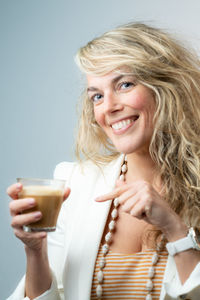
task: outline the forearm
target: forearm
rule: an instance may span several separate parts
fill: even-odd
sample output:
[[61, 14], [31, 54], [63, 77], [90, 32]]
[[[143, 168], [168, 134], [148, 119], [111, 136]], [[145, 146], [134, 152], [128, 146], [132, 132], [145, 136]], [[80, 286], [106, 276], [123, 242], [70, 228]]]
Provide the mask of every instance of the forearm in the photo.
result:
[[[36, 252], [37, 251], [30, 250], [29, 248], [25, 248], [27, 257], [27, 261], [26, 282], [25, 287], [26, 295], [31, 299], [33, 299], [38, 296], [44, 293], [46, 290], [50, 289], [51, 284], [52, 282], [52, 278], [51, 271], [49, 265], [47, 253], [46, 249], [42, 249], [41, 250]], [[45, 245], [44, 244], [44, 248], [47, 246]]]
[[174, 258], [179, 276], [181, 283], [184, 284], [189, 277], [192, 272], [196, 266], [200, 261], [200, 254], [198, 251], [189, 249], [191, 250], [184, 251], [179, 253], [174, 256]]

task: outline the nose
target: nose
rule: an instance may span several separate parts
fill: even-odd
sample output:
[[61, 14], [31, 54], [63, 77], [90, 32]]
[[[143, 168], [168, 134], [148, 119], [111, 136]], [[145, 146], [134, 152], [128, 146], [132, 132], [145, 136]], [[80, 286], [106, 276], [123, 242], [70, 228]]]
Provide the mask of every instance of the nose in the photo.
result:
[[104, 94], [104, 112], [107, 113], [112, 113], [117, 112], [123, 110], [123, 104], [120, 100], [120, 96], [115, 93], [110, 91]]

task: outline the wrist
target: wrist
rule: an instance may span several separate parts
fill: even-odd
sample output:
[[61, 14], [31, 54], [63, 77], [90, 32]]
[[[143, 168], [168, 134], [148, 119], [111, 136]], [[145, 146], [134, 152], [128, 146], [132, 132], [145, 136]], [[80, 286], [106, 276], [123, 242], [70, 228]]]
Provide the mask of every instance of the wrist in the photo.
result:
[[164, 234], [166, 239], [170, 242], [173, 242], [179, 239], [186, 237], [188, 232], [188, 228], [186, 224], [184, 224], [180, 218], [175, 217], [173, 221], [172, 221], [162, 230]]
[[181, 252], [192, 249], [200, 251], [200, 233], [198, 229], [194, 227], [191, 227], [188, 232], [187, 236], [177, 240], [173, 242], [170, 242], [166, 244], [166, 247], [170, 255], [173, 256]]
[[36, 250], [25, 246], [25, 250], [27, 259], [26, 276], [25, 292], [27, 297], [31, 299], [35, 299], [37, 297], [41, 295], [51, 287], [52, 279], [52, 275], [49, 264], [47, 252], [45, 248], [44, 247]]
[[25, 252], [27, 256], [38, 257], [42, 256], [44, 252], [44, 250], [40, 249], [32, 249], [26, 246], [23, 248], [25, 248]]
[[33, 247], [31, 248], [26, 245], [24, 246], [26, 255], [28, 256], [26, 257], [34, 257], [36, 258], [43, 257], [47, 256], [47, 246], [46, 241], [43, 241], [42, 245], [39, 246], [41, 247]]

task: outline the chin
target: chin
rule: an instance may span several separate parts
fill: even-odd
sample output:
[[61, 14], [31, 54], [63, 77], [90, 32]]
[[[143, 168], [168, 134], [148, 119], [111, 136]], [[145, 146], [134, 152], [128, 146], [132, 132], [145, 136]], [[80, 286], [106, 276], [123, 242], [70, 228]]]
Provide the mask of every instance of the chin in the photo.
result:
[[125, 154], [130, 154], [135, 152], [137, 150], [132, 148], [133, 147], [129, 148], [131, 147], [126, 147], [122, 146], [124, 147], [116, 147], [116, 148], [120, 153]]
[[149, 153], [149, 144], [146, 144], [141, 146], [137, 145], [117, 145], [115, 146], [116, 148], [120, 153], [128, 155], [128, 154], [139, 153], [144, 154]]

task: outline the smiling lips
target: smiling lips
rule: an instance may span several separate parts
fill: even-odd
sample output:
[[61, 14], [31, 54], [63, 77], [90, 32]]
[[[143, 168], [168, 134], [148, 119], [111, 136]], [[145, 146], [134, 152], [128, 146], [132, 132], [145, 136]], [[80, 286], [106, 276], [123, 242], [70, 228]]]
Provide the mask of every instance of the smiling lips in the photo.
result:
[[129, 125], [136, 121], [139, 117], [140, 116], [133, 116], [133, 117], [125, 119], [126, 120], [122, 120], [111, 125], [111, 127], [115, 130], [119, 130], [124, 129], [128, 126], [129, 128]]

